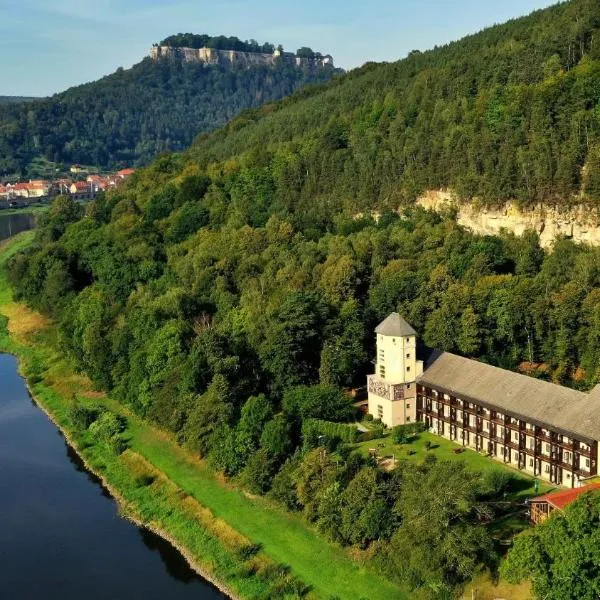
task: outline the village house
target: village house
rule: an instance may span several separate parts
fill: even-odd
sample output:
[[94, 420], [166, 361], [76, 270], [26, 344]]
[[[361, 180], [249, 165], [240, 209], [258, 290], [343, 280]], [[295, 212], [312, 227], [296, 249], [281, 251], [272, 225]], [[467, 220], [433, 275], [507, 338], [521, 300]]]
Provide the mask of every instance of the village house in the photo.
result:
[[600, 437], [600, 385], [586, 393], [550, 383], [446, 352], [431, 352], [425, 362], [417, 360], [417, 336], [415, 330], [395, 312], [375, 329], [377, 350], [376, 372], [368, 377], [368, 412], [389, 427], [417, 421], [424, 422], [430, 431], [557, 485], [576, 487], [597, 474], [598, 444]]
[[600, 483], [596, 482], [575, 489], [561, 490], [553, 492], [534, 498], [530, 502], [530, 520], [536, 524], [540, 523], [547, 519], [554, 511], [562, 512], [564, 508], [576, 500], [585, 493], [600, 489]]

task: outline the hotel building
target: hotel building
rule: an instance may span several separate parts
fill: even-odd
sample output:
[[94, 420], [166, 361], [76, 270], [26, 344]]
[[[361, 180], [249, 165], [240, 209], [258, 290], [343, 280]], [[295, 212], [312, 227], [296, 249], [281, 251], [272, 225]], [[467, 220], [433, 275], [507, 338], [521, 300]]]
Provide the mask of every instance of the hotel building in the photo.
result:
[[433, 352], [425, 364], [416, 360], [416, 331], [394, 312], [376, 328], [377, 350], [376, 373], [368, 377], [369, 412], [389, 427], [422, 420], [432, 432], [557, 485], [577, 487], [597, 474], [598, 444], [600, 437], [600, 385], [588, 394], [445, 352]]

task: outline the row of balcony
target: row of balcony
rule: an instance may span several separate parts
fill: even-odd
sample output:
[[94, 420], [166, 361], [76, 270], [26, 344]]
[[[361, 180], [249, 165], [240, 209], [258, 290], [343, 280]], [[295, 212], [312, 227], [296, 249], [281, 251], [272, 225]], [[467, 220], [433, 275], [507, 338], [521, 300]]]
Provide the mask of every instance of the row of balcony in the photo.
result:
[[[495, 425], [500, 425], [508, 429], [512, 432], [518, 432], [535, 438], [551, 444], [559, 446], [568, 451], [577, 452], [588, 457], [592, 456], [592, 452], [590, 448], [576, 440], [567, 442], [563, 440], [561, 435], [555, 432], [543, 433], [543, 428], [538, 426], [531, 425], [521, 420], [518, 424], [510, 422], [511, 417], [505, 415], [501, 418], [489, 417], [486, 416], [485, 420]], [[419, 396], [417, 400], [417, 409], [437, 416], [446, 420], [450, 419], [454, 422], [462, 422], [457, 416], [458, 412], [466, 413], [470, 416], [475, 416], [480, 422], [482, 419], [483, 409], [478, 406], [476, 410], [464, 408], [455, 408], [452, 403], [447, 400], [438, 398], [434, 399], [429, 397]], [[451, 407], [450, 416], [445, 414], [444, 409], [447, 405]], [[434, 401], [442, 404], [435, 409], [431, 408]], [[463, 418], [462, 423], [466, 423]]]
[[[418, 418], [423, 421], [423, 415], [437, 418], [450, 425], [453, 425], [467, 431], [478, 435], [488, 440], [503, 444], [516, 450], [522, 451], [532, 456], [540, 456], [548, 459], [554, 462], [558, 461], [562, 462], [564, 448], [554, 443], [553, 442], [549, 454], [543, 453], [542, 444], [544, 443], [540, 437], [535, 438], [535, 444], [533, 448], [527, 445], [527, 441], [525, 435], [521, 434], [518, 441], [514, 440], [511, 430], [499, 435], [490, 430], [485, 430], [481, 421], [475, 426], [463, 421], [459, 421], [443, 414], [439, 414], [435, 411], [429, 412], [418, 409]], [[567, 451], [572, 452], [574, 460], [576, 463], [580, 456], [591, 457], [591, 452], [586, 450], [568, 449]]]

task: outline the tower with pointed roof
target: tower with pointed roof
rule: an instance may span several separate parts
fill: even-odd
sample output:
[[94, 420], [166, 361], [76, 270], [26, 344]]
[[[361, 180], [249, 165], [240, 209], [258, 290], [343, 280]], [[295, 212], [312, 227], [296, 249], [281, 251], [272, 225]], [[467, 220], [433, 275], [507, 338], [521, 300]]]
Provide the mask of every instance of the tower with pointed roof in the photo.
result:
[[388, 428], [416, 421], [416, 378], [423, 373], [423, 363], [416, 358], [416, 331], [397, 313], [392, 313], [375, 328], [377, 353], [375, 364], [375, 374], [368, 376], [368, 412], [376, 419], [380, 419]]

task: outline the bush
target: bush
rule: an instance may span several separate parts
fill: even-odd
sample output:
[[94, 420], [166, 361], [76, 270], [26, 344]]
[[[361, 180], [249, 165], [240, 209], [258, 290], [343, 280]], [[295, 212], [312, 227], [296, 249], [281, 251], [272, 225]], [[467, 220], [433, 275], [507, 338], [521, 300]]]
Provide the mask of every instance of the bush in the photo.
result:
[[136, 487], [146, 487], [151, 485], [155, 481], [156, 477], [151, 474], [140, 474], [135, 479], [135, 483]]
[[359, 436], [359, 441], [363, 442], [378, 439], [384, 437], [384, 428], [381, 424], [373, 429], [362, 433]]
[[317, 419], [306, 419], [302, 425], [302, 434], [305, 448], [309, 449], [319, 445], [319, 438], [324, 437], [327, 445], [333, 445], [336, 449], [340, 442], [355, 444], [359, 436], [359, 432], [355, 427]]
[[90, 425], [89, 430], [95, 440], [99, 441], [108, 442], [114, 437], [118, 435], [124, 431], [126, 426], [126, 422], [125, 418], [110, 411], [106, 411], [101, 414], [97, 420]]
[[483, 473], [480, 488], [480, 492], [482, 496], [491, 497], [496, 497], [500, 496], [509, 489], [514, 477], [511, 473], [498, 469], [492, 469]]
[[113, 436], [108, 442], [109, 447], [115, 455], [119, 456], [128, 448], [128, 444], [122, 437], [118, 436]]
[[101, 410], [97, 407], [87, 407], [83, 405], [77, 400], [75, 399], [69, 410], [69, 419], [75, 428], [80, 431], [84, 431], [88, 429], [92, 423], [98, 419]]
[[399, 444], [404, 444], [409, 442], [413, 439], [420, 433], [424, 432], [426, 429], [426, 425], [421, 422], [414, 422], [394, 427], [392, 431], [393, 442]]

